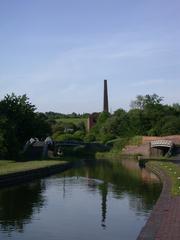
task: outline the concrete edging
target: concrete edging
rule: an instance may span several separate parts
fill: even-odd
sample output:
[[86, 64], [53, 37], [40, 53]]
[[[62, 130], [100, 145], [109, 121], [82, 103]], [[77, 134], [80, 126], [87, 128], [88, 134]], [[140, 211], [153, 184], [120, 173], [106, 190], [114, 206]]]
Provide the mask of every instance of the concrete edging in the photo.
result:
[[50, 175], [64, 171], [70, 168], [72, 164], [68, 162], [67, 163], [59, 164], [54, 165], [30, 170], [17, 172], [15, 173], [11, 173], [4, 175], [0, 176], [0, 187], [5, 187], [15, 185], [21, 183], [32, 181], [39, 178], [50, 176]]

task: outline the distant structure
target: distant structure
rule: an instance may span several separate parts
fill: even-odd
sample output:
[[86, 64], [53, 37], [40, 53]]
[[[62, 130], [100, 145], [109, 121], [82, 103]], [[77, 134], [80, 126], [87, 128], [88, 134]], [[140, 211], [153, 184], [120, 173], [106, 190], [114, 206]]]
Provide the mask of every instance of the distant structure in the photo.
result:
[[108, 96], [108, 91], [107, 80], [104, 80], [104, 98], [103, 111], [105, 112], [109, 112]]
[[87, 129], [88, 131], [96, 124], [99, 114], [98, 112], [93, 112], [95, 113], [90, 114], [87, 121]]
[[54, 144], [53, 140], [49, 137], [45, 137], [47, 138], [43, 141], [41, 139], [41, 141], [37, 138], [29, 138], [31, 139], [27, 141], [22, 152], [22, 153], [26, 159], [32, 159], [30, 160], [37, 159], [45, 159], [49, 157], [50, 152], [53, 152]]
[[[104, 96], [102, 97], [104, 97], [103, 101], [104, 99], [103, 104], [103, 112], [107, 112], [108, 114], [109, 110], [108, 95], [108, 91], [107, 80], [104, 80]], [[88, 132], [96, 123], [99, 115], [99, 113], [95, 112], [91, 114], [90, 114], [88, 118], [87, 127]]]

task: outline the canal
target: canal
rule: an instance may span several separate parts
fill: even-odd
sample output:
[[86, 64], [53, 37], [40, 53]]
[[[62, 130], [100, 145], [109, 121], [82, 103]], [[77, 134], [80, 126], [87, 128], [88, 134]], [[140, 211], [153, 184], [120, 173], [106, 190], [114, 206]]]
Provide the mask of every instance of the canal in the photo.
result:
[[93, 240], [91, 239], [115, 240], [119, 239], [126, 240], [136, 239], [141, 229], [145, 223], [151, 211], [161, 192], [162, 185], [157, 177], [152, 173], [144, 169], [140, 169], [137, 162], [133, 160], [109, 161], [98, 161], [83, 162], [74, 168], [53, 176], [17, 186], [0, 189], [0, 239], [25, 240], [33, 240], [37, 239], [50, 240]]

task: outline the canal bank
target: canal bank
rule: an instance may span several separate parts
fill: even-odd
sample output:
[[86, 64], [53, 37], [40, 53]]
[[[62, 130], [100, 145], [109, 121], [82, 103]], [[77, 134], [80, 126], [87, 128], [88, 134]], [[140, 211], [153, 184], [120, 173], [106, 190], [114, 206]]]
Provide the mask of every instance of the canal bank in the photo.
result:
[[161, 180], [163, 184], [163, 188], [160, 196], [154, 207], [150, 216], [147, 222], [143, 228], [142, 229], [137, 239], [138, 240], [155, 240], [153, 239], [162, 240], [179, 240], [180, 238], [180, 196], [173, 196], [171, 192], [172, 192], [172, 182], [170, 178], [167, 174], [163, 169], [148, 163], [147, 166], [150, 170], [156, 174]]
[[[30, 162], [25, 162], [21, 168], [21, 166], [14, 170], [13, 172], [13, 169], [11, 173], [9, 170], [8, 172], [3, 174], [1, 171], [0, 178], [0, 187], [3, 187], [15, 185], [20, 183], [24, 183], [30, 181], [32, 181], [36, 179], [46, 177], [51, 175], [54, 174], [62, 172], [72, 167], [72, 163], [63, 161], [64, 162], [57, 161], [57, 163], [49, 161], [49, 162], [47, 165], [46, 163], [41, 165], [42, 160], [37, 166], [35, 164], [34, 166], [30, 168], [30, 166], [25, 166]], [[18, 163], [16, 164], [20, 164], [22, 163]]]
[[[179, 188], [180, 186], [179, 171], [175, 172], [179, 166], [175, 164], [175, 169], [168, 165], [167, 167], [171, 170], [171, 174], [174, 176], [168, 176], [167, 171], [161, 167], [148, 162], [145, 167], [157, 175], [163, 184], [162, 191], [156, 203], [153, 208], [152, 212], [145, 225], [142, 229], [137, 239], [138, 240], [180, 240], [180, 199]], [[104, 153], [104, 155], [99, 153], [98, 157], [116, 159], [121, 158], [121, 154], [112, 153], [114, 154], [108, 154]], [[176, 176], [176, 183], [175, 185], [173, 177]], [[135, 157], [134, 155], [130, 155], [130, 157]], [[162, 162], [166, 163], [164, 158]], [[176, 192], [178, 188], [178, 193]], [[178, 187], [177, 185], [178, 181]]]

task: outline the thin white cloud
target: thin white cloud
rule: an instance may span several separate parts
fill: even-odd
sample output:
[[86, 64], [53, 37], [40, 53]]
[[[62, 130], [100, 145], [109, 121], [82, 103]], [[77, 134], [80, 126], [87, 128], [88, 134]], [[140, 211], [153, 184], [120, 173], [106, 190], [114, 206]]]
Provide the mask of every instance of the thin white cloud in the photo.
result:
[[[168, 81], [163, 77], [151, 79], [152, 76], [156, 76], [156, 71], [148, 75], [146, 71], [151, 71], [152, 66], [159, 67], [160, 63], [165, 64], [163, 60], [169, 58], [162, 58], [163, 54], [167, 53], [165, 44], [162, 46], [158, 41], [142, 40], [137, 39], [133, 41], [126, 39], [127, 36], [116, 35], [108, 39], [99, 39], [93, 43], [88, 42], [81, 47], [79, 45], [67, 50], [58, 49], [56, 55], [45, 61], [44, 66], [38, 71], [27, 72], [23, 75], [19, 73], [8, 75], [8, 84], [3, 82], [4, 87], [2, 92], [8, 92], [5, 90], [14, 91], [20, 93], [27, 93], [35, 104], [42, 110], [51, 109], [64, 112], [79, 111], [96, 111], [96, 106], [101, 107], [101, 85], [104, 78], [112, 79], [111, 83], [116, 86], [117, 92], [114, 90], [113, 94], [115, 99], [113, 103], [118, 105], [119, 91], [123, 91], [127, 94], [135, 94], [133, 89], [129, 89], [129, 86], [138, 87], [143, 87], [163, 84]], [[157, 56], [158, 58], [158, 65], [155, 63]], [[172, 64], [171, 61], [166, 61], [167, 64]], [[145, 77], [146, 74], [147, 80], [143, 80]], [[5, 74], [2, 78], [1, 79], [5, 79]], [[119, 80], [117, 80], [122, 78], [123, 82]], [[99, 100], [99, 106], [97, 103]]]
[[112, 67], [112, 61], [116, 61], [125, 59], [130, 58], [146, 57], [152, 54], [152, 52], [156, 51], [153, 47], [155, 43], [145, 42], [139, 42], [133, 43], [129, 42], [121, 44], [120, 39], [108, 40], [95, 45], [84, 47], [79, 48], [79, 47], [64, 51], [64, 52], [54, 59], [52, 59], [47, 64], [42, 72], [37, 73], [33, 73], [31, 77], [31, 83], [35, 82], [38, 83], [46, 82], [50, 80], [58, 81], [67, 83], [68, 80], [74, 81], [75, 80], [80, 81], [88, 76], [91, 76], [93, 72], [96, 74], [104, 70], [105, 74], [108, 69], [103, 68], [106, 64]]

